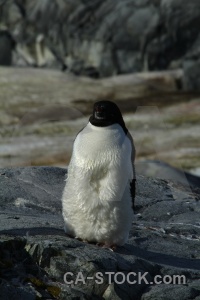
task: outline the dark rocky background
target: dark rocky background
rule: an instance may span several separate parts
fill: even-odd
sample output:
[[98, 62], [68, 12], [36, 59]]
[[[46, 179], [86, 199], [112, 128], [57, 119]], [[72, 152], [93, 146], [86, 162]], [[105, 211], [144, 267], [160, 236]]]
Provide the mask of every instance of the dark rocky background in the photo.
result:
[[[184, 87], [191, 90], [199, 90], [200, 86], [199, 76], [200, 56], [199, 46], [200, 42], [200, 2], [196, 0], [130, 0], [126, 1], [114, 0], [56, 0], [52, 1], [42, 0], [0, 0], [0, 64], [20, 66], [30, 66], [59, 68], [65, 70], [66, 68], [76, 74], [88, 75], [94, 77], [103, 77], [111, 75], [144, 71], [162, 70], [182, 68], [185, 74]], [[177, 82], [180, 89], [182, 88], [181, 83]]]

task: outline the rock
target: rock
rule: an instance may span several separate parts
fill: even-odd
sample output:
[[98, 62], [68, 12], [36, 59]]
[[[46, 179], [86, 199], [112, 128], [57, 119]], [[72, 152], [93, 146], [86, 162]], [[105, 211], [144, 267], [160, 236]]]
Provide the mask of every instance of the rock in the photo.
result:
[[[6, 208], [12, 208], [13, 205], [19, 209], [22, 207], [23, 208], [31, 209], [35, 207], [40, 208], [41, 212], [46, 211], [52, 212], [61, 210], [61, 204], [60, 202], [62, 190], [64, 186], [64, 177], [62, 181], [59, 176], [63, 176], [66, 174], [66, 170], [58, 168], [57, 170], [58, 178], [52, 177], [53, 172], [51, 172], [51, 168], [42, 168], [33, 167], [29, 168], [8, 169], [5, 173], [2, 170], [1, 175], [1, 185], [0, 190], [1, 204]], [[56, 170], [54, 167], [52, 170]], [[12, 189], [12, 193], [10, 192]]]
[[[136, 215], [127, 244], [117, 248], [115, 252], [101, 248], [93, 244], [88, 244], [65, 235], [61, 213], [61, 196], [67, 171], [65, 169], [49, 167], [28, 167], [24, 168], [0, 169], [0, 283], [1, 299], [12, 299], [13, 295], [18, 299], [151, 299], [173, 299], [175, 294], [177, 299], [198, 299], [200, 292], [199, 286], [200, 266], [199, 246], [200, 240], [200, 225], [199, 220], [200, 202], [197, 195], [188, 193], [187, 188], [180, 184], [174, 186], [173, 182], [147, 178], [139, 175], [137, 179]], [[180, 198], [175, 198], [173, 189], [175, 189]], [[162, 280], [160, 285], [156, 285], [155, 279]], [[175, 282], [168, 284], [170, 280], [180, 280]]]
[[180, 58], [179, 66], [183, 65], [184, 58], [187, 53], [195, 43], [199, 33], [199, 26], [200, 6], [198, 0], [193, 0], [189, 2], [185, 0], [184, 1], [178, 0], [169, 0], [171, 1], [162, 0], [160, 6], [160, 17], [158, 26], [155, 29], [150, 35], [151, 39], [147, 45], [148, 66], [150, 70], [161, 69], [166, 69], [176, 61]]
[[155, 178], [170, 180], [174, 182], [178, 182], [188, 187], [188, 189], [192, 189], [196, 187], [200, 188], [200, 177], [192, 174], [183, 170], [176, 168], [168, 164], [161, 161], [151, 160], [143, 160], [143, 161], [136, 163], [136, 169], [137, 173]]
[[183, 285], [178, 286], [164, 285], [160, 284], [162, 285], [155, 286], [157, 287], [150, 288], [150, 291], [146, 293], [142, 296], [141, 300], [162, 300], [175, 299], [179, 300], [196, 299], [196, 296], [198, 296], [198, 292], [195, 290], [191, 288], [189, 288]]

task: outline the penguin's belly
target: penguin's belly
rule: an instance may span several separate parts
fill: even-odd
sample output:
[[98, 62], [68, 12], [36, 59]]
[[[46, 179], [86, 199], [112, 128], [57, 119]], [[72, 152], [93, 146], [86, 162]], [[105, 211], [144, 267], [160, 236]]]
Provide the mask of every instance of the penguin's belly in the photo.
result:
[[95, 198], [95, 191], [82, 194], [82, 195], [78, 194], [74, 197], [67, 196], [63, 202], [63, 215], [65, 223], [65, 232], [87, 241], [104, 243], [108, 245], [123, 245], [127, 241], [129, 232], [131, 227], [133, 215], [131, 207], [131, 201], [129, 193], [129, 188], [128, 187], [124, 193], [123, 198], [119, 201], [112, 201], [105, 203], [100, 202], [98, 198]]
[[114, 142], [108, 139], [102, 143], [101, 137], [92, 142], [92, 137], [88, 135], [86, 140], [79, 138], [75, 141], [72, 158], [68, 170], [68, 176], [62, 199], [63, 207], [63, 215], [65, 223], [65, 229], [67, 233], [89, 241], [93, 241], [100, 242], [112, 245], [112, 244], [121, 245], [126, 242], [131, 225], [133, 214], [132, 207], [132, 202], [130, 194], [131, 166], [131, 155], [129, 142], [124, 140], [123, 144], [115, 138]]

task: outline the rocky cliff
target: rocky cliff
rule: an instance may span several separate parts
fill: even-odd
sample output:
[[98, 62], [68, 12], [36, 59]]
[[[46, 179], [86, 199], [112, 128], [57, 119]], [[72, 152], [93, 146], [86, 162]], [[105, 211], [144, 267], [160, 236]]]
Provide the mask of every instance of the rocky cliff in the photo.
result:
[[53, 1], [39, 0], [0, 0], [0, 7], [0, 64], [11, 64], [11, 55], [13, 49], [13, 65], [19, 65], [61, 67], [63, 70], [67, 68], [77, 74], [82, 74], [97, 77], [103, 77], [117, 74], [166, 69], [183, 68], [185, 72], [185, 80], [184, 85], [186, 89], [199, 89], [199, 71], [200, 57], [199, 48], [200, 38], [199, 34], [200, 28], [200, 4], [198, 0], [132, 0], [126, 1], [104, 0], [57, 0]]
[[[64, 185], [64, 180], [67, 173], [66, 169], [50, 167], [28, 167], [24, 168], [0, 169], [0, 299], [13, 299], [18, 300], [27, 299], [117, 299], [168, 300], [174, 299], [179, 300], [200, 299], [200, 225], [199, 221], [200, 203], [199, 190], [193, 191], [179, 184], [164, 180], [155, 180], [139, 176], [137, 183], [136, 213], [128, 243], [122, 247], [118, 247], [115, 252], [91, 244], [87, 244], [72, 238], [67, 237], [64, 233], [61, 212], [61, 195]], [[74, 284], [65, 283], [73, 280]]]

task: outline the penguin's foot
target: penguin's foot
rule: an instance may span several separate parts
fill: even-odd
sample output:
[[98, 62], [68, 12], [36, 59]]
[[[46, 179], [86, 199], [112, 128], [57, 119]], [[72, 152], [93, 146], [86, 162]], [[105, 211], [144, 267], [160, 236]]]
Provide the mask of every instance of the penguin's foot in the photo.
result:
[[112, 245], [101, 243], [97, 243], [96, 245], [103, 248], [107, 249], [114, 252], [116, 250], [117, 246], [116, 245]]
[[72, 238], [74, 238], [79, 241], [89, 244], [95, 244], [95, 245], [105, 249], [107, 249], [111, 251], [115, 251], [117, 247], [116, 245], [101, 243], [100, 242], [98, 243], [93, 242], [83, 239], [79, 238], [81, 237], [75, 236], [75, 237], [69, 234], [65, 234], [69, 237]]

